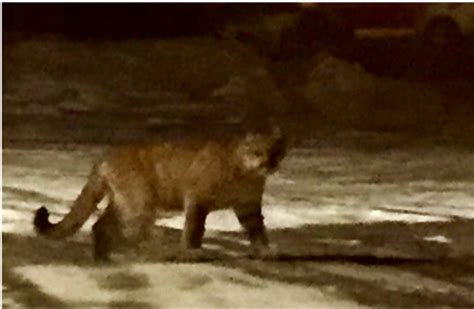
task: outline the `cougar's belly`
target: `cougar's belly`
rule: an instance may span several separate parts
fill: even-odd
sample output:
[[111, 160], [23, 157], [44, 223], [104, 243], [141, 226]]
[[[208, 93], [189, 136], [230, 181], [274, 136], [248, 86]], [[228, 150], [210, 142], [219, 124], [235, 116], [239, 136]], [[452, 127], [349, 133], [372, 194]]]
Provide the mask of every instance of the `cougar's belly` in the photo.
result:
[[217, 194], [216, 202], [214, 206], [214, 210], [224, 209], [233, 207], [237, 207], [251, 205], [259, 205], [260, 203], [263, 191], [263, 182], [260, 180], [246, 180], [242, 181], [235, 181], [227, 183], [221, 187], [221, 190]]
[[184, 207], [181, 187], [182, 185], [180, 180], [183, 173], [183, 168], [180, 166], [176, 166], [175, 162], [169, 160], [164, 162], [159, 162], [154, 165], [154, 174], [152, 179], [153, 195], [153, 205], [156, 210], [162, 212], [175, 212], [182, 211]]
[[153, 198], [151, 204], [155, 211], [162, 213], [169, 212], [179, 212], [184, 210], [184, 204], [181, 192], [178, 188], [170, 183], [166, 183], [154, 187]]

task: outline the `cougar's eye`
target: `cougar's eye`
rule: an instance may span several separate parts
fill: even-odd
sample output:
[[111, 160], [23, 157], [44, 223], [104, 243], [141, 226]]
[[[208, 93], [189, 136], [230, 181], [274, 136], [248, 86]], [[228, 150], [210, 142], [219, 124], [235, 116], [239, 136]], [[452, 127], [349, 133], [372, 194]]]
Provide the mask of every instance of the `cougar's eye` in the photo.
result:
[[261, 157], [262, 157], [264, 156], [264, 152], [261, 150], [256, 150], [254, 153], [255, 156], [260, 158]]

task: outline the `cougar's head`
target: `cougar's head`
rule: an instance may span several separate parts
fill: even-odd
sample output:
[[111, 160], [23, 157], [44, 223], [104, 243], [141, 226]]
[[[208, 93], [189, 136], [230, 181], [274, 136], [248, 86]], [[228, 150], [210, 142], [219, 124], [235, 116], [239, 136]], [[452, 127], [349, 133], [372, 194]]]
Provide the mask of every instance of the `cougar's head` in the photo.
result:
[[237, 155], [240, 162], [241, 166], [244, 171], [251, 172], [262, 176], [270, 174], [276, 170], [281, 160], [284, 158], [286, 149], [286, 143], [279, 129], [277, 129], [270, 133], [258, 133], [248, 132], [245, 136], [239, 143], [237, 149]]

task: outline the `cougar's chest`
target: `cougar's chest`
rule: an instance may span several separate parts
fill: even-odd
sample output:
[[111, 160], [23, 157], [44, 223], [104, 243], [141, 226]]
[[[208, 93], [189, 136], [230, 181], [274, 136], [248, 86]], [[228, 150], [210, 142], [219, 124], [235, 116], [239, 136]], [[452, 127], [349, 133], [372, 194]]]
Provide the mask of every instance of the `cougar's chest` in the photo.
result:
[[243, 179], [234, 179], [230, 181], [223, 183], [220, 187], [215, 194], [215, 209], [223, 209], [233, 207], [241, 204], [245, 204], [258, 203], [261, 199], [263, 193], [264, 185], [264, 179], [256, 178], [247, 178]]

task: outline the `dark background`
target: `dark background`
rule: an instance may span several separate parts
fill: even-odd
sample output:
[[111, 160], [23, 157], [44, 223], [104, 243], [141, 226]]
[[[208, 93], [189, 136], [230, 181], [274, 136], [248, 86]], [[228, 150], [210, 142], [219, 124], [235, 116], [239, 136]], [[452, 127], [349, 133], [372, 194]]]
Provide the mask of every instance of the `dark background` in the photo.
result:
[[102, 3], [90, 4], [79, 3], [71, 4], [4, 4], [4, 29], [9, 30], [36, 33], [53, 32], [66, 34], [72, 36], [92, 38], [106, 37], [110, 38], [167, 37], [193, 35], [210, 33], [214, 31], [225, 22], [234, 19], [244, 19], [256, 14], [298, 10], [298, 4], [216, 4], [182, 3], [158, 3], [136, 4], [124, 3], [106, 4]]
[[[27, 65], [23, 60], [11, 60], [19, 55], [15, 49], [19, 43], [34, 40], [60, 40], [83, 47], [77, 50], [88, 50], [105, 42], [122, 42], [113, 50], [120, 51], [132, 48], [134, 40], [158, 40], [162, 42], [182, 38], [209, 38], [219, 43], [236, 42], [252, 51], [269, 73], [271, 80], [287, 102], [285, 120], [312, 125], [369, 130], [398, 130], [437, 135], [447, 127], [463, 126], [457, 131], [463, 131], [474, 113], [472, 89], [474, 77], [474, 50], [471, 36], [459, 40], [453, 39], [443, 46], [435, 46], [425, 37], [422, 18], [428, 4], [407, 4], [395, 3], [373, 4], [332, 4], [302, 5], [294, 3], [284, 4], [190, 4], [186, 3], [96, 4], [79, 3], [65, 4], [19, 4], [9, 3], [3, 5], [4, 85], [8, 92], [9, 86], [16, 84], [4, 72], [18, 72], [18, 65]], [[307, 82], [320, 55], [334, 57], [349, 66], [358, 66], [380, 84], [375, 87], [375, 99], [369, 99], [359, 112], [363, 115], [354, 123], [346, 121], [341, 115], [346, 114], [335, 108], [329, 114], [321, 111], [334, 103], [326, 98], [310, 101], [301, 94], [300, 88]], [[295, 22], [274, 35], [259, 31], [257, 25], [267, 18], [279, 14], [289, 14], [295, 17]], [[442, 111], [435, 116], [418, 112], [420, 119], [407, 125], [405, 120], [413, 116], [413, 111], [404, 107], [416, 104], [432, 109], [432, 101], [427, 93], [435, 95]], [[408, 35], [375, 35], [371, 32], [382, 29], [397, 30], [408, 29], [412, 32]], [[195, 89], [191, 80], [183, 83], [192, 92], [191, 96], [200, 100], [204, 95], [202, 89]], [[401, 106], [406, 110], [388, 125], [384, 119], [392, 116], [394, 110]], [[87, 66], [94, 67], [91, 62], [82, 62], [72, 65], [86, 72], [90, 71]], [[54, 67], [38, 57], [38, 65], [47, 71]], [[18, 101], [9, 101], [4, 92], [4, 106], [13, 106]], [[348, 94], [348, 99], [362, 97], [365, 93]], [[369, 35], [358, 35], [358, 29], [369, 29]], [[60, 65], [60, 73], [71, 70]], [[388, 114], [379, 119], [374, 114]], [[229, 34], [229, 24], [234, 31]], [[382, 102], [389, 97], [397, 98]], [[400, 90], [397, 83], [403, 84]], [[404, 99], [402, 93], [408, 93]], [[395, 85], [394, 89], [385, 90]], [[62, 60], [47, 60], [57, 62]]]

